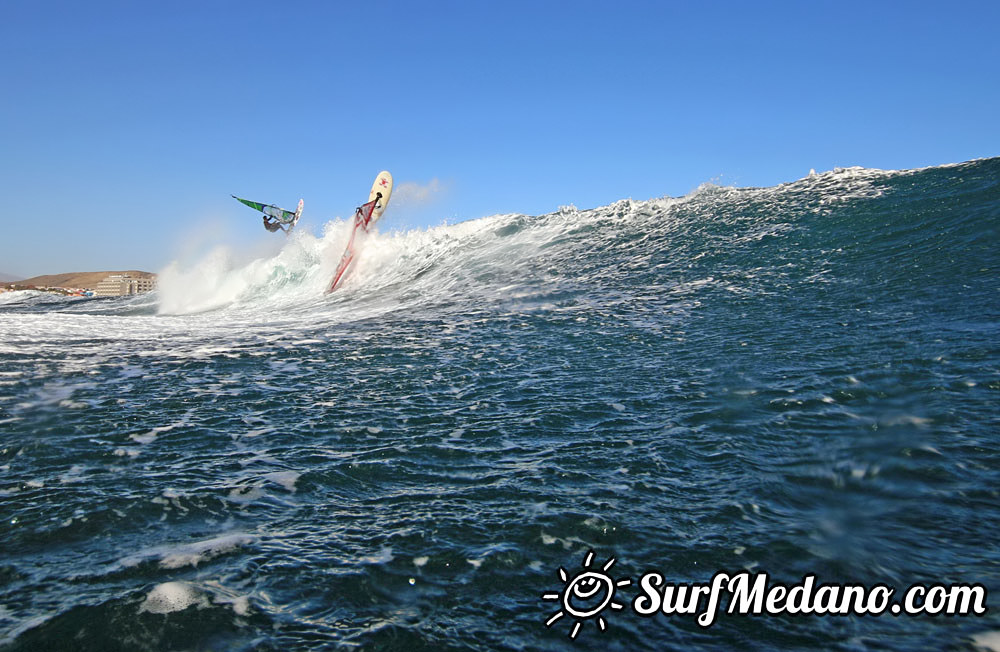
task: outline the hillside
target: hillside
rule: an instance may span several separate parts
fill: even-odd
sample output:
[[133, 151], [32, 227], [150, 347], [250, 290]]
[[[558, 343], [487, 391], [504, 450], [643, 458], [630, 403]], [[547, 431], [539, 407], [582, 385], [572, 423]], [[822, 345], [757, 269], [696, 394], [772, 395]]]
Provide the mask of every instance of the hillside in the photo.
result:
[[42, 287], [59, 287], [95, 289], [98, 283], [110, 274], [127, 274], [139, 278], [147, 278], [156, 276], [149, 272], [133, 270], [121, 271], [79, 272], [37, 276], [16, 282], [18, 286], [31, 285]]

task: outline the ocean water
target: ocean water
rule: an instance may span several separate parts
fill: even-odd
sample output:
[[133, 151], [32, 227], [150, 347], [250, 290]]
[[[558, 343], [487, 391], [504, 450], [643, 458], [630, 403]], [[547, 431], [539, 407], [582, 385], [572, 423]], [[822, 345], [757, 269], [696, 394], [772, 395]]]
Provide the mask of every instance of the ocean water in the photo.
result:
[[[320, 237], [298, 232], [274, 254], [250, 260], [224, 248], [162, 272], [160, 290], [140, 297], [80, 300], [27, 292], [0, 294], [0, 648], [13, 650], [602, 649], [1000, 649], [1000, 158], [911, 171], [839, 169], [767, 189], [704, 186], [686, 197], [635, 201], [539, 216], [503, 215], [419, 231], [373, 234], [345, 288], [322, 296], [347, 237], [347, 223], [332, 221]], [[641, 617], [627, 606], [639, 594], [635, 578], [653, 569], [672, 582], [708, 582], [715, 572], [766, 572], [775, 580], [884, 584], [979, 583], [989, 591], [988, 614], [980, 616], [882, 616], [720, 615], [708, 629], [684, 614]], [[563, 588], [558, 569], [581, 569], [590, 550], [614, 578], [633, 578], [614, 597], [625, 609], [604, 612], [605, 631], [592, 619], [571, 639], [572, 616], [544, 625], [559, 607], [541, 596]]]

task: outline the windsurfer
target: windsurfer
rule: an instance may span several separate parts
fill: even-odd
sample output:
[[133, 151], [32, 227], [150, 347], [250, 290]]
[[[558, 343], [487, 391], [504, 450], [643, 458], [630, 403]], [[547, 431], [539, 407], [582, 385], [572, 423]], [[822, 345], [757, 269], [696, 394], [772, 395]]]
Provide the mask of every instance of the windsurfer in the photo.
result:
[[300, 199], [296, 211], [289, 211], [274, 205], [255, 202], [237, 197], [233, 195], [239, 202], [263, 213], [263, 223], [265, 228], [271, 233], [281, 230], [288, 235], [297, 223], [302, 213], [304, 201]]
[[287, 232], [284, 226], [275, 218], [269, 215], [263, 215], [263, 221], [264, 227], [270, 232], [275, 232], [280, 229]]

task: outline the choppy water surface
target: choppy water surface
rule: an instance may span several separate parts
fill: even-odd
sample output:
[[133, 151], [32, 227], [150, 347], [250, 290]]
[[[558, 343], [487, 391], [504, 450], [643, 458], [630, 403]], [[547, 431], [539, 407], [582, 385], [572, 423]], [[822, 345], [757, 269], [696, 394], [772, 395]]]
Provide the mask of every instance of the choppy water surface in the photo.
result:
[[[165, 270], [157, 294], [117, 300], [72, 300], [34, 293], [0, 294], [0, 637], [10, 649], [305, 649], [328, 648], [958, 649], [1000, 638], [1000, 453], [1000, 158], [916, 171], [838, 170], [765, 190], [704, 187], [691, 195], [531, 217], [504, 215], [430, 230], [373, 236], [344, 291], [321, 295], [347, 237], [346, 223], [332, 222], [321, 239], [300, 232], [275, 256], [240, 264], [220, 251], [192, 267]], [[543, 626], [555, 608], [540, 595], [561, 588], [558, 567], [577, 568], [591, 548], [600, 562], [614, 556], [616, 578], [657, 570], [674, 582], [707, 582], [716, 571], [754, 570], [791, 583], [812, 572], [825, 582], [890, 583], [979, 582], [989, 589], [991, 613], [981, 617], [721, 617], [707, 630], [685, 616], [642, 618], [627, 609], [606, 614], [607, 632], [590, 623], [571, 641], [569, 620]], [[625, 604], [639, 592], [633, 584], [618, 595]]]

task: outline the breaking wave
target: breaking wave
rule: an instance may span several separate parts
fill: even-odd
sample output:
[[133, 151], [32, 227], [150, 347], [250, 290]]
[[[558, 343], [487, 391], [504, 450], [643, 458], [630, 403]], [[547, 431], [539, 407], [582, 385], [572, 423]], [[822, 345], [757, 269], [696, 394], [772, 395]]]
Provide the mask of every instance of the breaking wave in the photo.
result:
[[[163, 316], [223, 311], [244, 317], [316, 314], [325, 321], [352, 321], [390, 312], [429, 308], [470, 301], [540, 306], [564, 302], [599, 287], [615, 287], [627, 291], [652, 291], [665, 284], [676, 294], [691, 284], [719, 286], [733, 293], [780, 292], [781, 278], [802, 274], [812, 283], [832, 282], [855, 259], [888, 273], [892, 262], [905, 258], [910, 269], [947, 264], [935, 252], [984, 246], [995, 233], [981, 223], [989, 204], [942, 224], [929, 210], [917, 215], [899, 209], [936, 191], [951, 192], [947, 179], [960, 173], [969, 180], [966, 190], [989, 190], [1000, 158], [952, 166], [898, 172], [847, 167], [770, 188], [731, 188], [705, 184], [685, 197], [620, 202], [584, 211], [571, 206], [537, 217], [507, 214], [408, 232], [375, 232], [369, 236], [343, 288], [328, 296], [323, 295], [349, 236], [350, 221], [338, 220], [327, 223], [320, 238], [304, 231], [294, 233], [276, 255], [244, 261], [238, 253], [221, 246], [190, 267], [174, 263], [162, 271], [154, 311]], [[954, 259], [949, 273], [976, 273]], [[132, 301], [130, 309], [148, 309], [149, 301]], [[888, 191], [892, 199], [878, 202]]]

